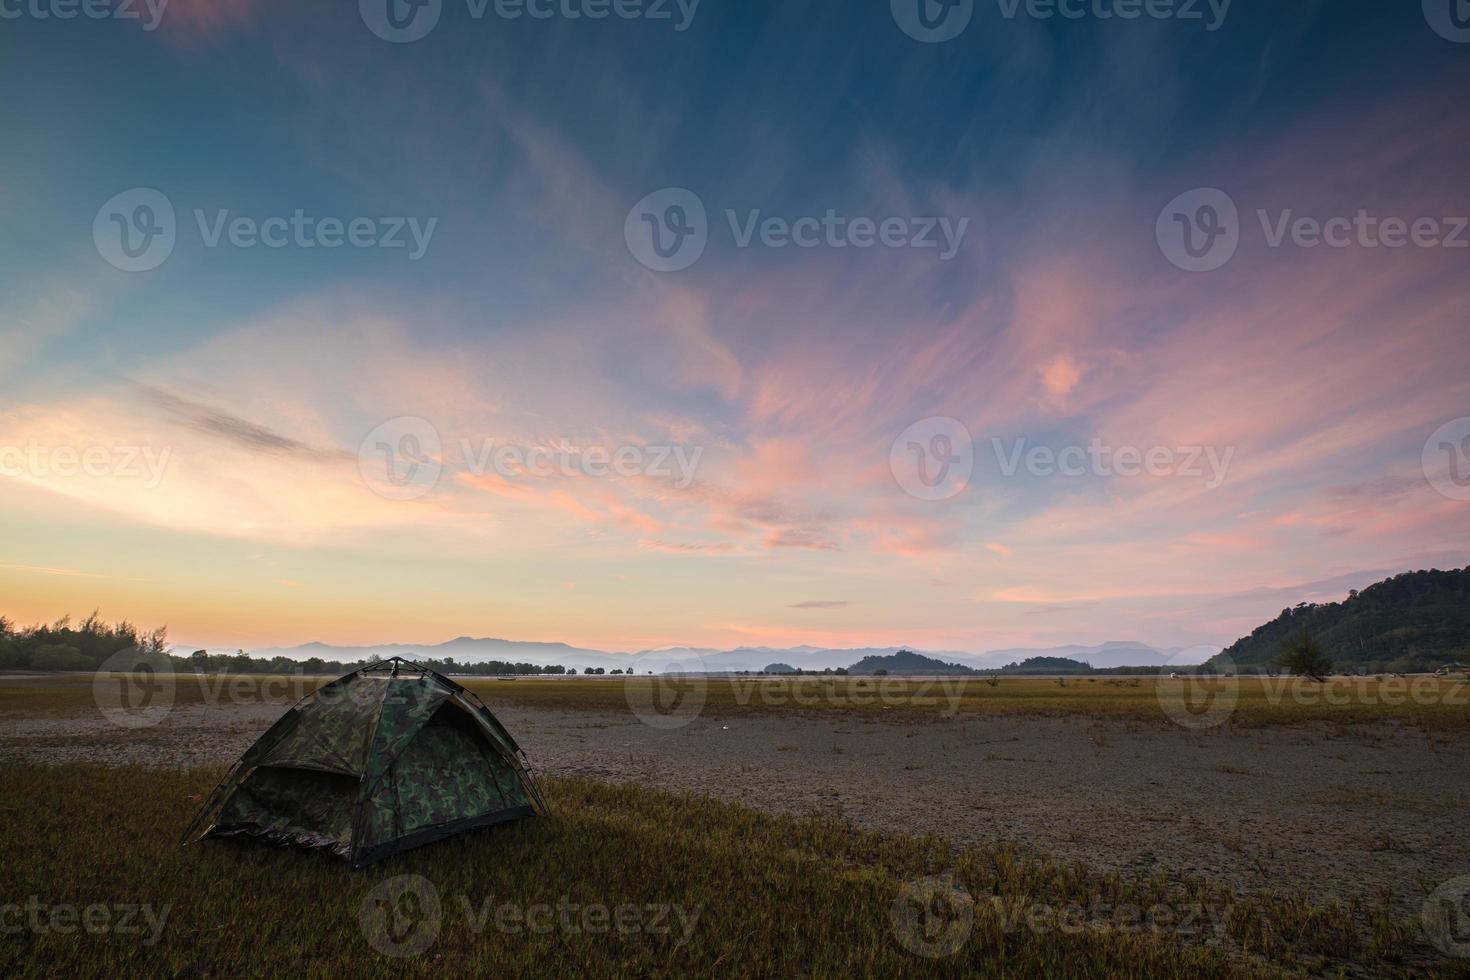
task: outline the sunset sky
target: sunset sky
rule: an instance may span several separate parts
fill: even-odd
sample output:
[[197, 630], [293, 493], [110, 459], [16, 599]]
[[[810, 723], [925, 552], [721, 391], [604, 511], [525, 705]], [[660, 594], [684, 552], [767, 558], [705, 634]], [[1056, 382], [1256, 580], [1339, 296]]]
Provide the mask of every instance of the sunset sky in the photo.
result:
[[[1437, 34], [1418, 3], [1236, 1], [1215, 31], [1193, 21], [1008, 18], [983, 0], [958, 38], [923, 44], [901, 30], [887, 0], [703, 1], [683, 31], [674, 20], [472, 17], [462, 0], [445, 0], [437, 28], [414, 44], [380, 40], [353, 3], [172, 0], [155, 31], [135, 21], [33, 18], [0, 21], [0, 521], [0, 613], [24, 623], [91, 611], [169, 630], [175, 641], [221, 647], [505, 637], [629, 651], [667, 645], [898, 645], [969, 651], [1133, 639], [1168, 647], [1229, 643], [1294, 602], [1331, 598], [1400, 570], [1470, 564], [1470, 502], [1437, 490], [1435, 430], [1470, 415], [1470, 247], [1270, 242], [1282, 217], [1432, 219], [1448, 239], [1470, 207], [1470, 46]], [[741, 223], [826, 216], [850, 218], [942, 219], [965, 233], [948, 259], [943, 248], [740, 245]], [[310, 219], [410, 218], [428, 240], [398, 248], [209, 243], [221, 212], [259, 222], [300, 212]], [[1200, 187], [1221, 189], [1239, 209], [1237, 252], [1212, 272], [1180, 269], [1159, 242], [1170, 202]], [[667, 188], [688, 189], [707, 209], [707, 249], [682, 271], [648, 269], [627, 243], [645, 197]], [[154, 188], [176, 212], [174, 250], [155, 268], [131, 273], [111, 265], [93, 230], [108, 231], [113, 197]], [[1058, 451], [1093, 444], [1199, 456], [1202, 473], [1068, 473], [1006, 462], [1017, 446]], [[908, 442], [967, 460], [973, 445], [973, 474], [939, 493], [912, 492]], [[496, 448], [559, 448], [598, 472], [536, 474], [487, 462]], [[434, 485], [394, 486], [379, 448], [428, 431], [440, 446], [418, 444]], [[594, 464], [626, 447], [621, 473]]]

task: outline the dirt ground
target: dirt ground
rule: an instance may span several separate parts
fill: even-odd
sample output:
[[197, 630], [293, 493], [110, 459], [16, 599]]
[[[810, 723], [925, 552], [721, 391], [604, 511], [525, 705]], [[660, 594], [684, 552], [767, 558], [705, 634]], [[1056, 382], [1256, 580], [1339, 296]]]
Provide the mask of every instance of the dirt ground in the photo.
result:
[[[699, 718], [680, 730], [650, 729], [632, 716], [498, 706], [496, 712], [520, 741], [538, 772], [636, 781], [657, 787], [706, 793], [774, 811], [838, 815], [873, 829], [942, 835], [957, 840], [998, 840], [1127, 876], [1190, 873], [1249, 889], [1310, 890], [1315, 898], [1391, 895], [1407, 911], [1416, 910], [1426, 892], [1450, 877], [1470, 873], [1470, 838], [1464, 834], [1464, 814], [1470, 810], [1470, 735], [1425, 732], [1383, 724], [1344, 731], [1326, 726], [1197, 731], [1082, 719], [966, 718], [912, 724], [809, 717]], [[120, 729], [98, 716], [0, 720], [0, 757], [48, 762], [89, 761], [178, 767], [232, 762], [285, 709], [280, 705], [177, 706], [156, 728]]]

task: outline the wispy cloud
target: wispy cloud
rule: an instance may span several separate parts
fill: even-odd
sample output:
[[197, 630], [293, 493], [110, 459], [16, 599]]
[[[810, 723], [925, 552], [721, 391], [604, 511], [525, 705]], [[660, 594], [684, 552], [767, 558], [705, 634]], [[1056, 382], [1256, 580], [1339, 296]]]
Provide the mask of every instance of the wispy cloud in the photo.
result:
[[315, 447], [229, 413], [179, 396], [149, 385], [138, 385], [140, 390], [148, 401], [162, 409], [171, 420], [205, 434], [220, 438], [248, 451], [297, 456], [310, 459], [337, 460], [355, 459], [355, 455], [345, 451]]
[[0, 559], [0, 568], [7, 568], [44, 575], [72, 578], [91, 578], [138, 582], [146, 580], [138, 577], [124, 576], [107, 573], [92, 572], [75, 569], [33, 565]]
[[[1409, 23], [1383, 85], [1344, 94], [1296, 84], [1321, 0], [1191, 43], [1162, 28], [1097, 32], [1079, 49], [1029, 20], [966, 36], [983, 58], [953, 62], [936, 98], [932, 57], [879, 18], [828, 17], [829, 32], [802, 31], [798, 8], [761, 11], [761, 43], [732, 63], [717, 31], [693, 31], [652, 57], [651, 32], [622, 31], [617, 51], [595, 30], [443, 23], [425, 42], [396, 49], [371, 35], [351, 8], [238, 0], [171, 0], [154, 51], [163, 61], [131, 100], [152, 136], [120, 159], [104, 149], [137, 126], [124, 106], [105, 120], [59, 118], [45, 102], [16, 102], [17, 132], [54, 132], [78, 167], [27, 166], [0, 191], [15, 282], [0, 309], [0, 541], [73, 527], [100, 567], [128, 568], [142, 550], [185, 581], [235, 581], [261, 548], [280, 566], [261, 582], [263, 620], [401, 629], [392, 616], [442, 624], [472, 609], [531, 634], [553, 621], [589, 645], [809, 638], [823, 642], [922, 639], [931, 648], [1090, 642], [1130, 635], [1165, 646], [1221, 641], [1299, 595], [1330, 594], [1338, 578], [1470, 547], [1463, 504], [1437, 496], [1418, 471], [1427, 433], [1470, 405], [1464, 321], [1470, 290], [1460, 250], [1267, 248], [1256, 209], [1306, 216], [1460, 214], [1470, 110], [1441, 76], [1454, 56], [1410, 10], [1364, 12], [1376, 25]], [[196, 205], [240, 212], [442, 216], [434, 251], [413, 269], [366, 251], [202, 249], [184, 233], [169, 263], [145, 277], [114, 276], [85, 239], [93, 206], [145, 179], [174, 197], [183, 232]], [[736, 247], [724, 225], [726, 208], [780, 217], [932, 214], [971, 219], [969, 237], [950, 263], [918, 250]], [[1131, 448], [1203, 446], [1234, 451], [1225, 481], [1000, 473], [991, 439], [1060, 449], [1096, 438]], [[1158, 210], [1178, 191], [1221, 184], [1238, 202], [1248, 236], [1227, 268], [1181, 276], [1152, 241]], [[649, 191], [678, 184], [703, 196], [713, 227], [705, 257], [674, 277], [640, 267], [622, 241], [627, 208]], [[487, 471], [494, 446], [668, 446], [702, 450], [694, 479]], [[889, 467], [895, 437], [929, 416], [956, 418], [974, 436], [974, 476], [961, 494], [938, 502], [909, 497]], [[365, 485], [356, 457], [364, 437], [387, 419], [422, 417], [440, 436], [441, 481], [418, 501], [387, 501]], [[29, 448], [168, 450], [160, 483], [10, 463]], [[44, 53], [21, 66], [44, 82], [106, 84], [103, 62], [37, 35]], [[204, 609], [212, 593], [172, 584], [141, 597]], [[6, 574], [63, 579], [71, 557], [39, 561]], [[766, 621], [772, 611], [844, 609], [842, 616], [783, 614], [800, 628]], [[188, 139], [159, 138], [172, 118], [191, 120]], [[860, 70], [874, 52], [894, 55], [878, 77]], [[176, 84], [180, 65], [202, 77], [198, 90]], [[248, 168], [233, 143], [251, 138]], [[1270, 96], [1273, 112], [1241, 112]], [[197, 112], [201, 90], [220, 111]]]

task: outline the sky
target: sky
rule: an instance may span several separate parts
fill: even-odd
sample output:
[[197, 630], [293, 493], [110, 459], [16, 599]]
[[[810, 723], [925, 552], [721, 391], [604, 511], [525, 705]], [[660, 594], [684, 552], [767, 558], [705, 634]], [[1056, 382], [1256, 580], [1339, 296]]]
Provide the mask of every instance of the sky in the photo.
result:
[[678, 644], [991, 649], [1133, 639], [1165, 647], [1229, 643], [1297, 601], [1324, 601], [1404, 569], [1464, 566], [1470, 553], [1470, 180], [1470, 29], [1463, 1], [1158, 3], [1131, 19], [1129, 0], [970, 1], [560, 0], [361, 0], [171, 0], [64, 18], [65, 0], [0, 0], [0, 443], [0, 613], [22, 624], [98, 610], [203, 646], [432, 642], [471, 634], [631, 651]]

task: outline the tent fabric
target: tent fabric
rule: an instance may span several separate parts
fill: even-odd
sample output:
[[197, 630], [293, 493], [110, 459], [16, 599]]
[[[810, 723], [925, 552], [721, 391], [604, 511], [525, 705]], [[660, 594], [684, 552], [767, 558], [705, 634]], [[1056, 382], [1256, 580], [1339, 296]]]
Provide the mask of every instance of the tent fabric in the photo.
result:
[[470, 829], [546, 812], [519, 745], [476, 696], [453, 681], [398, 657], [339, 678], [297, 704], [242, 756], [186, 831], [186, 844], [207, 837], [248, 837], [268, 842], [326, 849], [359, 867], [409, 848]]

